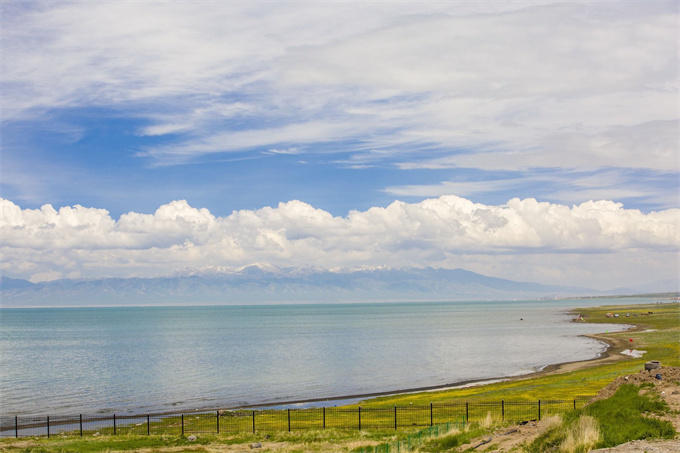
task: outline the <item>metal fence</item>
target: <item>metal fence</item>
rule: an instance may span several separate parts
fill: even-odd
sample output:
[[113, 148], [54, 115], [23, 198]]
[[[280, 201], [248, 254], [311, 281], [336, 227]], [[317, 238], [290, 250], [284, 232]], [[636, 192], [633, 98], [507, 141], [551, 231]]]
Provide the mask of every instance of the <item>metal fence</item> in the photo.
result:
[[353, 451], [357, 453], [388, 453], [393, 452], [402, 453], [408, 453], [418, 449], [430, 439], [446, 435], [454, 429], [461, 430], [465, 428], [467, 422], [463, 419], [457, 422], [449, 422], [435, 425], [425, 428], [396, 440], [376, 445], [356, 448]]
[[183, 435], [205, 433], [219, 434], [224, 433], [295, 431], [310, 429], [372, 429], [376, 430], [421, 427], [429, 427], [455, 420], [463, 420], [467, 423], [490, 418], [495, 421], [512, 421], [539, 420], [543, 417], [575, 409], [584, 405], [591, 397], [582, 396], [567, 400], [502, 401], [447, 403], [386, 407], [332, 407], [274, 410], [270, 409], [254, 410], [224, 410], [208, 412], [144, 415], [118, 415], [34, 416], [0, 416], [0, 437], [27, 437], [63, 435], [73, 436], [134, 434], [141, 435]]

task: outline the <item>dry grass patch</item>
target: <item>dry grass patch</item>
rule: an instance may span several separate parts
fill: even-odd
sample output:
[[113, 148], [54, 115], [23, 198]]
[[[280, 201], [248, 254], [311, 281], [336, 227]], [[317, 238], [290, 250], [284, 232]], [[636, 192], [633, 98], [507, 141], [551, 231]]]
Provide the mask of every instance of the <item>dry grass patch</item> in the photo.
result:
[[594, 417], [584, 415], [578, 418], [578, 422], [571, 427], [568, 431], [566, 437], [560, 446], [560, 451], [567, 453], [577, 453], [590, 451], [598, 442], [600, 438], [600, 433], [599, 424]]
[[563, 421], [562, 416], [558, 414], [556, 414], [548, 417], [539, 422], [538, 426], [538, 430], [539, 434], [544, 433], [561, 425], [562, 425]]

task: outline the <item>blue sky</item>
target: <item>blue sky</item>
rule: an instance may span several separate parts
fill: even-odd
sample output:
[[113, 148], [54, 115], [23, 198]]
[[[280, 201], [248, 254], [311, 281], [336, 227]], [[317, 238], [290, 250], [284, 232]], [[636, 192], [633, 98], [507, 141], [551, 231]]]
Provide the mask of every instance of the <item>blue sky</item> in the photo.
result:
[[[356, 3], [110, 2], [79, 3], [26, 1], [2, 4], [2, 197], [8, 204], [2, 222], [36, 232], [53, 222], [44, 215], [29, 226], [27, 218], [47, 204], [55, 209], [82, 206], [81, 228], [94, 228], [85, 212], [105, 210], [113, 228], [97, 235], [108, 244], [70, 244], [65, 264], [51, 257], [64, 244], [31, 245], [37, 233], [22, 237], [8, 235], [1, 268], [10, 276], [39, 280], [64, 277], [157, 275], [185, 267], [238, 266], [265, 259], [278, 265], [367, 266], [383, 264], [460, 267], [497, 276], [564, 284], [584, 279], [574, 268], [594, 253], [622, 267], [606, 284], [631, 274], [644, 284], [656, 276], [677, 280], [678, 136], [678, 3], [672, 2], [405, 2]], [[357, 230], [344, 240], [364, 244], [352, 250], [338, 250], [326, 244], [302, 250], [284, 247], [279, 255], [260, 256], [235, 230], [224, 230], [203, 244], [190, 233], [172, 240], [210, 247], [227, 239], [239, 245], [238, 259], [228, 254], [211, 260], [178, 258], [163, 266], [154, 258], [158, 245], [149, 245], [147, 258], [139, 256], [140, 244], [110, 242], [126, 214], [155, 216], [160, 208], [184, 200], [189, 213], [206, 209], [220, 224], [231, 221], [236, 210], [254, 214], [296, 200], [340, 222], [402, 201], [407, 212], [442, 197], [457, 197], [481, 210], [501, 212], [508, 223], [509, 200], [536, 200], [578, 218], [576, 207], [591, 201], [617, 207], [620, 225], [609, 232], [600, 219], [600, 238], [578, 245], [559, 244], [534, 227], [537, 243], [480, 237], [478, 250], [447, 243], [447, 236], [427, 236], [428, 253], [406, 254], [404, 242], [376, 245], [382, 252], [371, 256], [358, 252], [377, 244]], [[664, 258], [642, 277], [636, 266], [661, 250]], [[660, 225], [656, 213], [666, 220], [644, 240], [636, 237], [640, 222]], [[89, 261], [104, 248], [119, 265], [95, 266]], [[428, 221], [451, 224], [466, 223], [447, 209]], [[536, 262], [523, 274], [512, 263], [531, 255]], [[586, 234], [570, 219], [567, 237], [580, 238]], [[607, 243], [619, 229], [631, 232], [627, 241]], [[291, 226], [267, 225], [288, 239]], [[389, 231], [408, 231], [397, 218]], [[530, 237], [526, 230], [516, 229], [513, 238]], [[27, 213], [11, 218], [15, 206]], [[570, 265], [557, 263], [567, 253]], [[636, 217], [638, 225], [624, 223]]]

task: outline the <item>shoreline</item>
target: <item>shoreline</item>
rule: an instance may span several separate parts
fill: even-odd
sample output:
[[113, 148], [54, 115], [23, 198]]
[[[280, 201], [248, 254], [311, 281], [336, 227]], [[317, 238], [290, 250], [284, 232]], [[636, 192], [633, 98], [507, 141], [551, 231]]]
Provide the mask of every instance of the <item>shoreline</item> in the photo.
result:
[[[336, 406], [345, 406], [376, 403], [371, 401], [376, 398], [388, 397], [427, 392], [438, 392], [468, 388], [479, 388], [496, 383], [529, 380], [551, 375], [555, 375], [626, 360], [634, 360], [634, 358], [621, 352], [631, 349], [624, 332], [630, 333], [644, 331], [649, 327], [644, 325], [642, 319], [626, 319], [624, 330], [614, 332], [574, 335], [573, 337], [589, 338], [603, 344], [604, 348], [591, 358], [573, 361], [553, 363], [531, 371], [526, 369], [510, 375], [466, 379], [442, 384], [360, 393], [354, 393], [341, 395], [305, 397], [297, 399], [288, 399], [253, 402], [253, 404], [211, 404], [208, 400], [186, 409], [186, 413], [206, 412], [219, 410], [304, 408], [309, 407], [322, 407], [324, 402]], [[564, 307], [559, 311], [571, 318], [564, 320], [568, 323], [578, 323], [576, 315], [580, 310], [606, 307], [608, 304], [584, 308]], [[154, 414], [163, 415], [179, 413], [177, 409], [166, 406], [157, 409]], [[593, 322], [594, 326], [600, 325], [601, 330], [607, 329], [608, 322], [604, 318]], [[104, 410], [97, 413], [122, 413], [115, 410]], [[137, 414], [128, 409], [125, 415]], [[651, 305], [651, 303], [644, 303], [640, 305]]]
[[[390, 391], [377, 392], [322, 398], [313, 398], [272, 403], [266, 403], [235, 407], [228, 407], [223, 410], [251, 409], [256, 408], [285, 408], [289, 406], [293, 406], [325, 402], [342, 401], [353, 401], [357, 404], [365, 399], [424, 392], [450, 390], [481, 386], [499, 382], [527, 380], [545, 376], [571, 372], [603, 364], [608, 364], [635, 358], [622, 352], [629, 349], [627, 341], [623, 338], [612, 338], [609, 333], [581, 334], [578, 336], [590, 338], [605, 344], [605, 350], [597, 356], [590, 359], [550, 364], [537, 371], [525, 374], [464, 380], [459, 382]], [[630, 322], [630, 328], [613, 333], [629, 332], [628, 333], [640, 332], [645, 330], [641, 325]], [[567, 314], [576, 314], [579, 309], [570, 309]]]
[[[286, 408], [286, 406], [293, 406], [325, 402], [342, 401], [354, 401], [358, 403], [366, 399], [415, 393], [450, 390], [488, 385], [494, 383], [501, 382], [527, 380], [539, 377], [570, 372], [601, 364], [606, 364], [634, 358], [621, 353], [628, 348], [622, 347], [627, 345], [625, 340], [605, 338], [601, 336], [606, 334], [587, 334], [582, 336], [601, 341], [607, 345], [606, 349], [598, 356], [590, 359], [552, 364], [546, 366], [540, 370], [529, 373], [518, 375], [463, 380], [458, 382], [438, 385], [362, 394], [347, 395], [325, 398], [314, 398], [280, 402], [228, 407], [223, 410], [253, 409], [258, 408]], [[643, 331], [635, 328], [628, 329], [622, 332], [628, 332]], [[619, 350], [612, 353], [612, 349]]]

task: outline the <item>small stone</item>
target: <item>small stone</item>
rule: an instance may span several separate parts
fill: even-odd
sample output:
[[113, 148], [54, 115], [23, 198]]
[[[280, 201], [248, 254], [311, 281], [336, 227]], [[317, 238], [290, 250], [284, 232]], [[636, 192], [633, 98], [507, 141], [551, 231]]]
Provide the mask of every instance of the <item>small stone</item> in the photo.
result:
[[195, 435], [191, 435], [186, 439], [190, 442], [193, 442], [197, 440], [197, 437]]
[[262, 444], [258, 442], [259, 443], [254, 443], [250, 445], [250, 448], [253, 449], [258, 448], [262, 448]]

